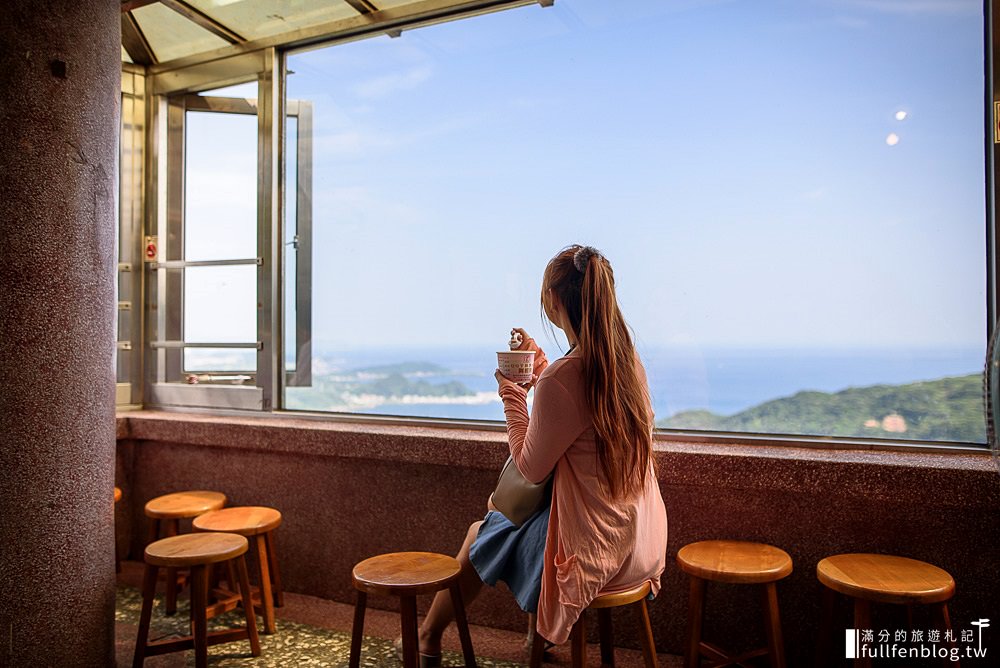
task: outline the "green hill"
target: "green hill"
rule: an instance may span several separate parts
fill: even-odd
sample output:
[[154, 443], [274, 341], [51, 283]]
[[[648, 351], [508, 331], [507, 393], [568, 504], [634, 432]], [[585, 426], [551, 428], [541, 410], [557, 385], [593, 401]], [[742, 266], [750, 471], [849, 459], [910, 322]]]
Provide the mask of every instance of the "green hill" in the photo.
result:
[[466, 396], [475, 394], [460, 381], [455, 381], [433, 384], [423, 380], [412, 381], [398, 372], [385, 377], [362, 384], [358, 388], [361, 392], [374, 394], [385, 397], [399, 397], [413, 395], [431, 397], [451, 397]]
[[875, 437], [983, 443], [985, 439], [981, 375], [974, 374], [903, 385], [881, 385], [848, 389], [834, 393], [807, 391], [766, 402], [730, 416], [719, 415], [705, 410], [684, 411], [657, 422], [658, 427], [672, 429], [823, 435], [850, 437]]
[[410, 361], [398, 363], [372, 366], [352, 370], [351, 373], [358, 374], [391, 375], [389, 374], [419, 374], [426, 375], [447, 373], [448, 369], [437, 364], [426, 362], [417, 362]]

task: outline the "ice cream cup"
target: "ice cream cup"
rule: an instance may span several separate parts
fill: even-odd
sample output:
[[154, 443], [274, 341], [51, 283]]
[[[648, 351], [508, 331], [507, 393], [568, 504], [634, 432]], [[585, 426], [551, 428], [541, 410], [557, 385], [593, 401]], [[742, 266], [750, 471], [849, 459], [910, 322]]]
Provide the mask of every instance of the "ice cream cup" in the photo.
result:
[[497, 351], [498, 363], [498, 367], [501, 373], [510, 380], [516, 383], [528, 383], [532, 381], [532, 376], [535, 351], [530, 350]]

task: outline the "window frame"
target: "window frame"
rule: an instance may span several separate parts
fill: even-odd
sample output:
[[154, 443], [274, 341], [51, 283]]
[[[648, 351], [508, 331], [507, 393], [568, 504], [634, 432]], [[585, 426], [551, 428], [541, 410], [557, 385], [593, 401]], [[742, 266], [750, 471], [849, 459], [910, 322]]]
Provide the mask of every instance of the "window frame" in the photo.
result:
[[[285, 101], [286, 57], [291, 54], [401, 30], [533, 4], [534, 0], [510, 0], [474, 3], [478, 6], [433, 15], [401, 16], [384, 25], [353, 27], [338, 34], [305, 34], [290, 43], [201, 62], [182, 61], [177, 67], [151, 67], [153, 84], [147, 93], [150, 121], [147, 199], [147, 233], [167, 228], [174, 221], [156, 194], [169, 188], [173, 175], [164, 155], [155, 149], [163, 144], [170, 129], [168, 95], [195, 92], [256, 79], [259, 87], [258, 190], [258, 241], [260, 264], [258, 271], [258, 365], [256, 388], [208, 387], [218, 396], [201, 396], [186, 389], [169, 398], [162, 392], [166, 377], [168, 352], [151, 346], [158, 331], [168, 332], [166, 313], [178, 305], [166, 303], [158, 310], [156, 297], [169, 291], [162, 277], [147, 281], [146, 313], [151, 323], [145, 338], [148, 404], [160, 407], [166, 406], [264, 411], [274, 415], [338, 421], [489, 430], [503, 429], [500, 422], [441, 418], [397, 417], [358, 413], [321, 413], [283, 409], [284, 387], [312, 381], [299, 372], [311, 366], [297, 363], [295, 372], [285, 372], [282, 246], [284, 227], [284, 139], [289, 100]], [[995, 228], [995, 204], [1000, 188], [995, 178], [995, 165], [1000, 156], [1000, 142], [992, 140], [998, 119], [993, 104], [999, 84], [993, 62], [1000, 54], [993, 34], [996, 30], [993, 3], [1000, 0], [984, 0], [984, 140], [987, 328], [985, 341], [992, 335], [998, 310], [996, 258], [1000, 250]], [[927, 450], [937, 452], [984, 452], [990, 445], [967, 443], [871, 438], [671, 430], [656, 429], [658, 440], [687, 442], [786, 445], [799, 447]], [[311, 314], [311, 257], [308, 268], [297, 263], [296, 316]], [[311, 340], [302, 338], [311, 327], [311, 316], [308, 327], [296, 321], [296, 349], [310, 351]], [[239, 389], [256, 389], [254, 401], [236, 400], [229, 396]], [[308, 291], [298, 291], [298, 285], [309, 286]], [[297, 212], [311, 207], [296, 206]], [[308, 230], [311, 245], [311, 219]]]

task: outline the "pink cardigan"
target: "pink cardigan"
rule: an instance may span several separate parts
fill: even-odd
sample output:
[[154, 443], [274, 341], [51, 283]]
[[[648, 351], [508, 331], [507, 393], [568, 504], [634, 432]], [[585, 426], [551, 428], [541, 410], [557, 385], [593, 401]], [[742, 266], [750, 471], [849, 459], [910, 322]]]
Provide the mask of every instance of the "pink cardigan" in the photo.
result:
[[[526, 390], [508, 381], [502, 382], [500, 392], [506, 417], [510, 449], [515, 464], [528, 481], [539, 482], [555, 469], [537, 622], [538, 633], [554, 643], [564, 643], [581, 612], [600, 594], [624, 591], [650, 580], [654, 594], [660, 590], [660, 576], [665, 567], [667, 536], [666, 512], [652, 465], [648, 468], [644, 488], [630, 500], [612, 500], [599, 482], [603, 474], [598, 461], [591, 412], [587, 405], [580, 358], [575, 351], [549, 365], [538, 380], [530, 419], [527, 411]], [[637, 359], [640, 381], [646, 384], [645, 372]]]

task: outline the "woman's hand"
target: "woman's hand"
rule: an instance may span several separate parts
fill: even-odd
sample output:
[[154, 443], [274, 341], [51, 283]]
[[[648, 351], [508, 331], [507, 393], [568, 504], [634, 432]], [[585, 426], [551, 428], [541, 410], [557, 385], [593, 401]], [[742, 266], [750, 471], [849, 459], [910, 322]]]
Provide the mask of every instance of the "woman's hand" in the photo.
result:
[[529, 386], [533, 386], [538, 377], [542, 374], [548, 365], [548, 361], [544, 352], [523, 328], [514, 328], [510, 331], [512, 335], [516, 333], [520, 335], [522, 340], [521, 345], [516, 349], [521, 350], [531, 350], [535, 351], [533, 370], [533, 379]]
[[538, 379], [537, 375], [533, 374], [530, 382], [526, 383], [516, 383], [503, 375], [499, 369], [496, 369], [495, 376], [498, 382], [498, 393], [502, 398], [504, 388], [507, 387], [516, 388], [516, 391], [521, 394], [525, 394], [534, 386]]

